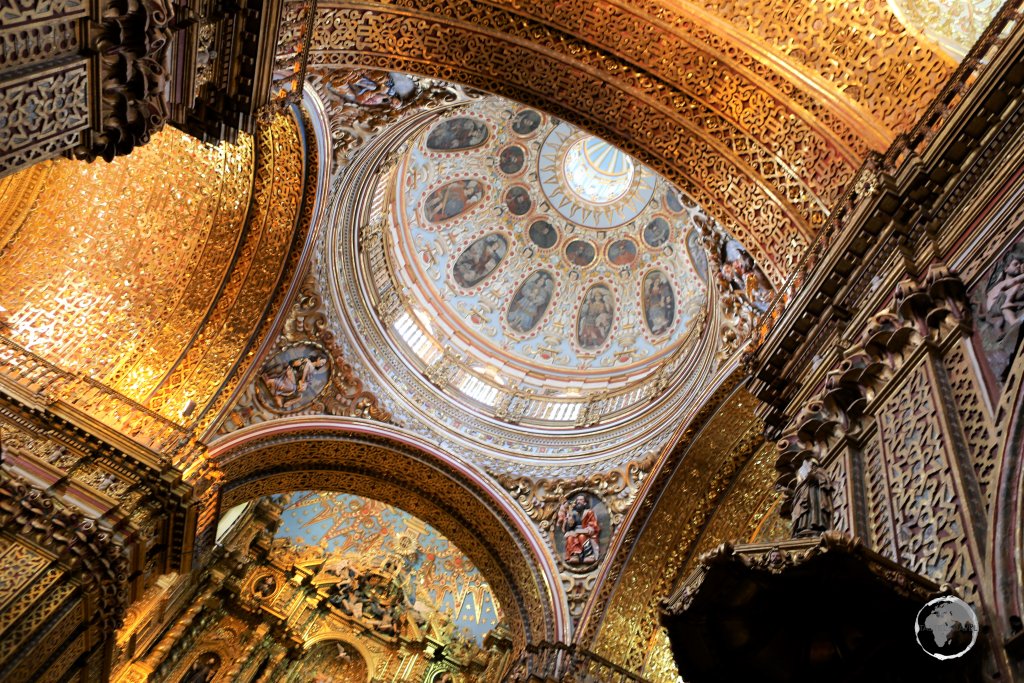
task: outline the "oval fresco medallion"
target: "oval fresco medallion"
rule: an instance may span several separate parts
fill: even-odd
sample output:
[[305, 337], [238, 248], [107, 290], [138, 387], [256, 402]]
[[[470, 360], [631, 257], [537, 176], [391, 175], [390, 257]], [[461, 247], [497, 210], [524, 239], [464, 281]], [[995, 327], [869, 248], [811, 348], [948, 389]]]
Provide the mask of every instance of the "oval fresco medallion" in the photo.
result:
[[331, 362], [328, 354], [322, 347], [311, 342], [303, 342], [283, 348], [267, 361], [257, 378], [257, 394], [263, 404], [272, 411], [283, 413], [298, 411], [308, 406], [322, 393], [328, 384], [331, 372]]
[[645, 321], [648, 329], [652, 335], [657, 336], [669, 331], [672, 327], [675, 319], [675, 297], [669, 280], [662, 271], [654, 270], [646, 275], [643, 282], [642, 301]]
[[645, 227], [643, 234], [644, 241], [652, 248], [657, 248], [663, 245], [669, 240], [670, 234], [670, 228], [669, 224], [664, 218], [656, 217]]
[[670, 189], [666, 191], [665, 199], [667, 207], [672, 211], [676, 213], [683, 211], [683, 205], [679, 195], [675, 190]]
[[517, 145], [513, 145], [502, 150], [499, 155], [499, 167], [502, 172], [509, 175], [513, 175], [518, 173], [523, 169], [525, 162], [525, 150], [521, 147]]
[[593, 285], [585, 294], [579, 312], [577, 323], [577, 340], [581, 348], [588, 350], [597, 349], [604, 345], [608, 338], [614, 321], [615, 303], [611, 290], [603, 284]]
[[473, 287], [482, 281], [494, 271], [504, 258], [508, 249], [508, 243], [505, 237], [499, 233], [491, 233], [478, 239], [468, 246], [457, 259], [453, 267], [453, 277], [460, 286], [467, 288]]
[[535, 110], [524, 110], [517, 114], [512, 123], [512, 130], [517, 134], [523, 136], [528, 135], [536, 131], [541, 122], [541, 115]]
[[426, 144], [427, 148], [434, 151], [455, 151], [475, 148], [486, 142], [489, 136], [489, 129], [483, 122], [473, 118], [465, 117], [457, 117], [442, 121], [433, 128], [427, 137]]
[[505, 196], [505, 203], [509, 210], [513, 215], [520, 216], [524, 215], [530, 211], [532, 205], [532, 201], [526, 189], [518, 186], [514, 186], [508, 190]]
[[530, 239], [535, 245], [542, 249], [549, 249], [555, 245], [558, 239], [558, 231], [546, 220], [541, 219], [532, 223], [528, 231]]
[[596, 257], [596, 251], [593, 245], [589, 242], [577, 239], [570, 242], [565, 249], [565, 258], [572, 264], [579, 267], [585, 267], [593, 263]]
[[480, 203], [484, 196], [484, 186], [481, 181], [474, 179], [464, 179], [452, 181], [436, 189], [429, 194], [424, 201], [423, 207], [426, 220], [431, 223], [440, 223], [454, 218], [470, 210]]
[[707, 284], [708, 279], [708, 264], [707, 255], [701, 242], [700, 235], [696, 229], [691, 229], [687, 236], [687, 249], [692, 263], [699, 277]]
[[513, 297], [509, 305], [506, 317], [509, 327], [518, 334], [526, 334], [535, 328], [543, 317], [551, 300], [554, 288], [554, 280], [552, 274], [545, 270], [539, 270], [530, 275], [523, 283]]
[[610, 244], [607, 249], [606, 258], [610, 264], [618, 266], [625, 266], [630, 264], [636, 259], [637, 253], [637, 245], [631, 239], [620, 239]]
[[576, 572], [588, 572], [596, 569], [607, 552], [612, 530], [609, 512], [605, 503], [596, 495], [588, 491], [576, 491], [569, 494], [563, 499], [554, 515], [551, 527], [554, 544], [559, 561], [570, 570]]

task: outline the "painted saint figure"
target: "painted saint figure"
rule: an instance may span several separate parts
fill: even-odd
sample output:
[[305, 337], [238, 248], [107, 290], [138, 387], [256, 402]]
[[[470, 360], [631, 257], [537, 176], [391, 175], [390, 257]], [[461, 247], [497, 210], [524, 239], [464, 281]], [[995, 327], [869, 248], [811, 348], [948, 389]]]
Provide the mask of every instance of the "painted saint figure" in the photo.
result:
[[280, 410], [288, 410], [296, 407], [299, 403], [316, 395], [325, 383], [328, 362], [326, 356], [318, 353], [310, 353], [291, 360], [285, 363], [272, 362], [260, 372], [259, 378], [269, 395], [274, 407]]
[[472, 287], [479, 283], [492, 273], [504, 258], [508, 248], [507, 242], [503, 236], [497, 233], [492, 233], [473, 242], [458, 258], [453, 267], [453, 277], [459, 285], [467, 288]]
[[584, 267], [590, 265], [594, 260], [596, 256], [594, 246], [584, 240], [574, 240], [567, 245], [565, 254], [567, 259], [573, 264], [580, 267]]
[[614, 314], [614, 301], [610, 290], [602, 285], [596, 285], [589, 289], [585, 295], [580, 311], [577, 329], [577, 341], [583, 349], [595, 349], [601, 347], [607, 339], [611, 330]]
[[428, 222], [433, 223], [440, 223], [458, 216], [468, 211], [474, 207], [484, 198], [484, 186], [480, 181], [473, 179], [452, 181], [438, 188], [429, 194], [424, 202], [424, 213]]
[[529, 236], [532, 242], [542, 249], [548, 249], [555, 245], [558, 239], [558, 232], [547, 220], [537, 220], [529, 227]]
[[521, 187], [513, 187], [506, 193], [505, 202], [508, 208], [513, 215], [520, 216], [528, 213], [532, 205], [532, 202], [529, 195], [525, 189]]
[[557, 512], [556, 526], [563, 534], [565, 542], [565, 563], [578, 566], [598, 563], [600, 557], [599, 537], [601, 529], [598, 519], [585, 494], [579, 493], [572, 502], [564, 501]]
[[626, 239], [622, 239], [614, 242], [608, 247], [607, 256], [608, 261], [613, 265], [620, 266], [628, 265], [635, 260], [637, 253], [637, 249], [636, 245], [632, 240]]
[[515, 133], [519, 135], [527, 135], [535, 131], [540, 124], [541, 118], [538, 112], [531, 110], [524, 110], [517, 115], [513, 121], [512, 128]]
[[538, 271], [529, 276], [524, 282], [510, 303], [507, 315], [508, 324], [514, 331], [523, 334], [527, 333], [536, 326], [544, 315], [553, 294], [554, 284], [552, 276], [546, 271]]
[[644, 230], [643, 235], [644, 240], [650, 247], [655, 248], [662, 246], [667, 242], [670, 236], [670, 227], [668, 223], [664, 218], [656, 217], [648, 224]]
[[659, 335], [667, 331], [672, 327], [675, 317], [675, 298], [670, 284], [665, 274], [656, 270], [648, 273], [643, 282], [643, 307], [647, 326], [652, 335]]
[[502, 172], [510, 175], [518, 173], [524, 167], [525, 155], [523, 148], [515, 145], [506, 148], [501, 151], [499, 158], [499, 167]]
[[489, 135], [489, 130], [484, 123], [473, 118], [465, 117], [457, 117], [440, 122], [428, 135], [426, 143], [427, 148], [436, 151], [454, 151], [474, 148], [484, 143]]

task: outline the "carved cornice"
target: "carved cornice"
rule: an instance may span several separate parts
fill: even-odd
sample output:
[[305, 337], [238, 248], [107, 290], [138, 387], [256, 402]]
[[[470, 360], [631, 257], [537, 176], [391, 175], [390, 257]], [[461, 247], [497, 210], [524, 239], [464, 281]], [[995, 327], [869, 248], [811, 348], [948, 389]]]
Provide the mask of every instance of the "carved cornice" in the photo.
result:
[[111, 632], [120, 626], [128, 601], [128, 583], [129, 563], [126, 549], [115, 541], [113, 533], [77, 510], [67, 507], [48, 493], [32, 486], [22, 479], [4, 470], [0, 475], [0, 527], [19, 538], [25, 539], [54, 555], [80, 577], [87, 589], [95, 593], [99, 619], [105, 631]]

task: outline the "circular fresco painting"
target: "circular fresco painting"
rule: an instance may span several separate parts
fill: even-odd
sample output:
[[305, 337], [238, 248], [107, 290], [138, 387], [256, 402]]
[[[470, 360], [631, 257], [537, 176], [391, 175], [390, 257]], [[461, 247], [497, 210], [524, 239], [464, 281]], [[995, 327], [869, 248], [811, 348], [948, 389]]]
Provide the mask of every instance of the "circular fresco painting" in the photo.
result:
[[516, 134], [525, 136], [530, 134], [537, 130], [541, 122], [541, 117], [539, 113], [533, 110], [524, 110], [518, 114], [513, 121], [512, 128]]
[[542, 249], [549, 249], [555, 245], [558, 239], [558, 232], [547, 220], [537, 220], [529, 227], [529, 235], [530, 239], [534, 244]]
[[514, 185], [506, 194], [505, 199], [506, 206], [513, 215], [521, 216], [529, 212], [532, 205], [532, 202], [526, 189]]
[[608, 247], [606, 255], [608, 262], [617, 266], [625, 266], [630, 264], [636, 259], [637, 253], [637, 247], [636, 243], [629, 239], [621, 239], [611, 243]]
[[576, 491], [568, 495], [561, 503], [556, 513], [551, 527], [556, 553], [560, 561], [570, 570], [576, 572], [588, 572], [596, 569], [607, 551], [611, 535], [610, 515], [607, 507], [601, 499], [589, 491]]
[[273, 356], [264, 366], [257, 378], [257, 394], [262, 403], [270, 410], [283, 413], [301, 410], [313, 402], [326, 389], [331, 373], [331, 362], [329, 356], [323, 348], [311, 342], [303, 342], [286, 347]]
[[651, 248], [657, 248], [663, 245], [669, 240], [670, 234], [670, 227], [668, 223], [664, 218], [657, 217], [650, 221], [644, 230], [643, 235], [644, 240]]
[[573, 240], [566, 246], [565, 253], [566, 259], [575, 266], [584, 267], [588, 266], [594, 261], [596, 254], [594, 246], [588, 242], [583, 240]]
[[499, 156], [499, 167], [502, 172], [509, 175], [513, 175], [519, 173], [523, 168], [525, 161], [525, 152], [523, 148], [517, 145], [513, 145], [502, 150]]

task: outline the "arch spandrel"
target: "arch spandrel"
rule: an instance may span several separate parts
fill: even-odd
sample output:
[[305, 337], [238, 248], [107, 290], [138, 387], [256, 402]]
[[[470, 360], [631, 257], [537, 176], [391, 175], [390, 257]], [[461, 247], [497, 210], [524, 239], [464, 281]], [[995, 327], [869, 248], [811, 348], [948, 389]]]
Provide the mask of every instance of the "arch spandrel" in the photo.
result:
[[[710, 33], [678, 8], [579, 6], [577, 14], [593, 18], [590, 24], [550, 18], [547, 5], [523, 7], [480, 6], [439, 1], [429, 4], [402, 2], [369, 6], [335, 2], [320, 7], [310, 68], [357, 67], [403, 71], [464, 83], [539, 107], [607, 139], [675, 182], [753, 251], [775, 283], [782, 280], [792, 262], [826, 218], [828, 208], [851, 178], [856, 162], [867, 149], [882, 149], [895, 133], [857, 97], [885, 89], [834, 83], [745, 34], [743, 47], [733, 37]], [[937, 79], [924, 79], [912, 104], [914, 115], [931, 99]], [[623, 11], [645, 28], [627, 41], [621, 28]], [[905, 57], [928, 61], [930, 52], [917, 44]], [[893, 76], [905, 76], [896, 57], [885, 57]], [[872, 77], [884, 85], [893, 79], [883, 74]], [[692, 16], [708, 12], [687, 5]], [[857, 26], [856, 17], [847, 17], [849, 26]]]
[[320, 490], [352, 493], [393, 505], [429, 523], [467, 555], [485, 577], [506, 614], [517, 647], [545, 640], [568, 640], [569, 623], [556, 567], [540, 538], [511, 501], [483, 475], [399, 429], [347, 418], [320, 417], [284, 419], [240, 430], [214, 443], [209, 454], [221, 480], [219, 504], [221, 510], [258, 497], [300, 490]]

